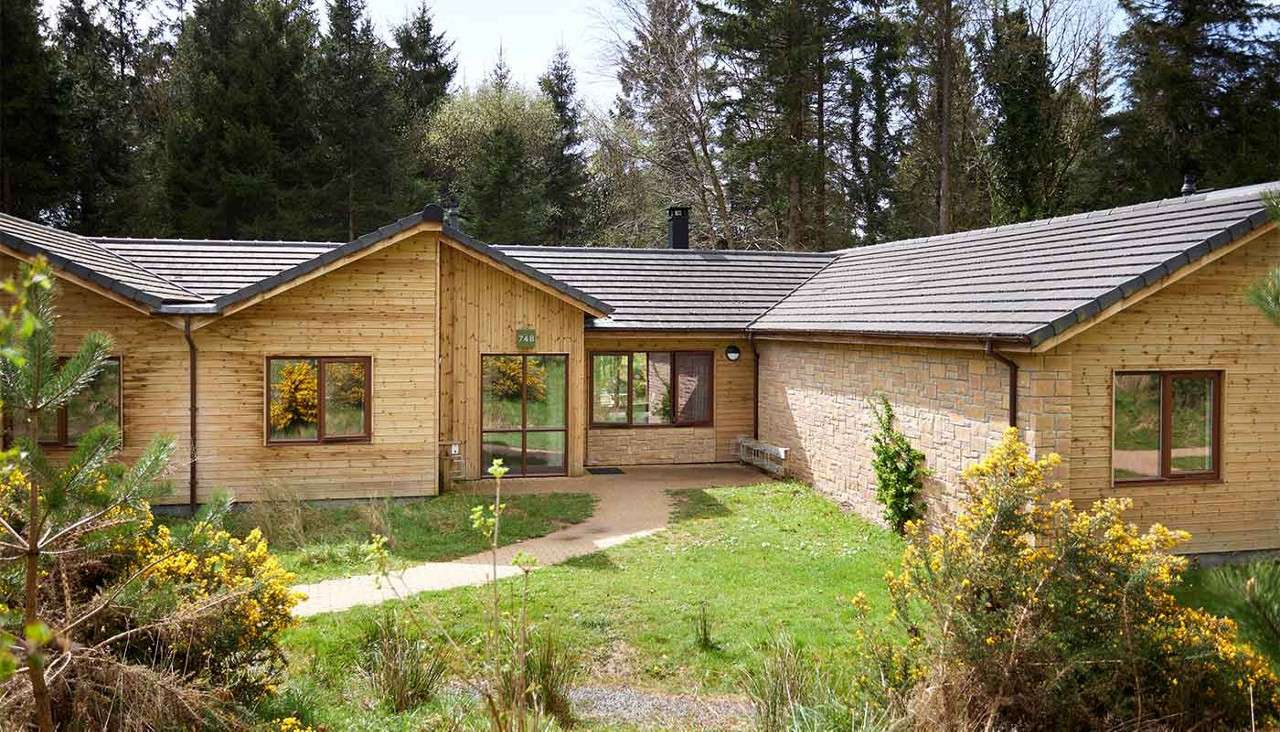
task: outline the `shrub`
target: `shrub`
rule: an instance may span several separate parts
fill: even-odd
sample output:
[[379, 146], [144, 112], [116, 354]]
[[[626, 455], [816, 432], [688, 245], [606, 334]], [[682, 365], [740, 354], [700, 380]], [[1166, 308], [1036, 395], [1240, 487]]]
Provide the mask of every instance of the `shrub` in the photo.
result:
[[274, 375], [271, 386], [270, 419], [272, 427], [278, 431], [283, 431], [295, 424], [314, 424], [318, 422], [319, 406], [318, 383], [316, 367], [308, 361], [296, 360], [286, 364]]
[[138, 588], [131, 593], [137, 620], [157, 623], [149, 644], [131, 641], [135, 651], [180, 658], [187, 669], [197, 671], [209, 685], [226, 689], [239, 699], [253, 699], [270, 690], [283, 670], [283, 657], [276, 643], [278, 635], [293, 624], [292, 609], [303, 597], [289, 588], [295, 576], [282, 568], [257, 528], [240, 540], [210, 521], [197, 521], [183, 541], [176, 541], [166, 526], [160, 526], [137, 540], [132, 569], [141, 575]]
[[906, 647], [913, 663], [897, 695], [917, 726], [941, 729], [995, 728], [1066, 729], [1161, 726], [1178, 729], [1248, 727], [1252, 714], [1260, 722], [1274, 722], [1280, 712], [1280, 683], [1262, 658], [1238, 640], [1234, 622], [1180, 606], [1171, 592], [1180, 581], [1187, 560], [1169, 553], [1188, 535], [1156, 525], [1144, 534], [1121, 519], [1129, 501], [1109, 498], [1077, 512], [1069, 501], [1047, 499], [1057, 488], [1046, 476], [1060, 462], [1056, 454], [1034, 461], [1014, 428], [982, 461], [963, 472], [969, 500], [951, 526], [930, 537], [912, 523], [900, 571], [888, 577], [896, 614], [912, 641]]
[[384, 612], [370, 635], [363, 644], [369, 652], [361, 668], [377, 696], [389, 708], [398, 713], [417, 707], [433, 699], [439, 690], [448, 668], [443, 649], [411, 634], [393, 609]]
[[1280, 670], [1280, 560], [1273, 559], [1245, 565], [1217, 567], [1208, 573], [1206, 584], [1227, 614], [1239, 623], [1242, 636], [1258, 650], [1268, 657], [1274, 669]]
[[893, 408], [885, 397], [879, 396], [869, 400], [869, 406], [878, 424], [878, 431], [872, 435], [873, 466], [876, 476], [876, 499], [884, 508], [884, 518], [895, 531], [902, 533], [907, 523], [920, 517], [922, 513], [920, 497], [928, 470], [924, 465], [925, 455], [911, 445], [906, 436], [895, 428]]

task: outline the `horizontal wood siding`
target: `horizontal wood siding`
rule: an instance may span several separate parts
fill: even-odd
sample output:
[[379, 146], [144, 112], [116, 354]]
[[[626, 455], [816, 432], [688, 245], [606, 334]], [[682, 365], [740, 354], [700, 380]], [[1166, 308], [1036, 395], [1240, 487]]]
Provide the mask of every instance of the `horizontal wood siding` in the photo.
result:
[[[1055, 348], [1052, 354], [1069, 358], [1071, 364], [1069, 490], [1072, 500], [1082, 506], [1105, 496], [1128, 496], [1136, 503], [1131, 519], [1143, 525], [1155, 522], [1190, 531], [1194, 537], [1187, 550], [1202, 552], [1280, 548], [1280, 410], [1280, 331], [1243, 299], [1246, 285], [1280, 264], [1280, 233], [1273, 231]], [[1143, 485], [1112, 485], [1111, 468], [1113, 373], [1117, 370], [1211, 369], [1224, 371], [1222, 479], [1214, 482]]]
[[[241, 499], [254, 500], [265, 487], [280, 486], [311, 498], [430, 495], [436, 492], [436, 451], [435, 280], [437, 234], [426, 232], [358, 260], [196, 331], [199, 360], [199, 457], [202, 497], [218, 489], [230, 489]], [[345, 443], [265, 445], [265, 358], [274, 355], [327, 356], [368, 356], [372, 358], [372, 440], [366, 444]]]
[[[639, 335], [631, 337], [614, 333], [604, 334], [587, 333], [587, 351], [712, 351], [714, 376], [713, 427], [673, 427], [589, 428], [587, 442], [587, 464], [595, 465], [660, 464], [736, 461], [736, 439], [753, 436], [755, 412], [754, 376], [755, 363], [751, 347], [745, 339], [735, 340]], [[724, 352], [729, 345], [737, 345], [742, 353], [738, 362], [729, 362]]]
[[[121, 458], [130, 461], [137, 458], [148, 443], [157, 435], [167, 435], [176, 440], [177, 448], [165, 478], [172, 484], [171, 501], [187, 501], [188, 415], [188, 363], [187, 348], [181, 331], [171, 325], [70, 282], [58, 279], [55, 293], [57, 348], [61, 355], [72, 354], [86, 334], [97, 331], [110, 335], [114, 341], [112, 353], [121, 359], [124, 449]], [[18, 262], [10, 257], [0, 257], [0, 279], [17, 272]], [[69, 454], [70, 449], [50, 447], [45, 451], [55, 458]]]
[[466, 478], [483, 478], [481, 459], [481, 354], [517, 352], [516, 330], [529, 327], [536, 331], [537, 345], [527, 353], [568, 353], [568, 463], [570, 475], [582, 474], [585, 448], [585, 378], [583, 350], [584, 311], [459, 249], [447, 245], [442, 248], [440, 278], [441, 296], [441, 440], [461, 441], [466, 464]]

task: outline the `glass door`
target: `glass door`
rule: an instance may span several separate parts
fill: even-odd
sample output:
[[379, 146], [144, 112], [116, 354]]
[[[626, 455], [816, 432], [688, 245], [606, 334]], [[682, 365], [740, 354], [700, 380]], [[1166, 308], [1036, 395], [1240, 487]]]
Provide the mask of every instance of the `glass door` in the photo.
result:
[[486, 471], [494, 458], [502, 458], [511, 475], [564, 475], [567, 471], [567, 355], [545, 355], [507, 354], [503, 355], [482, 355], [482, 441], [481, 472]]

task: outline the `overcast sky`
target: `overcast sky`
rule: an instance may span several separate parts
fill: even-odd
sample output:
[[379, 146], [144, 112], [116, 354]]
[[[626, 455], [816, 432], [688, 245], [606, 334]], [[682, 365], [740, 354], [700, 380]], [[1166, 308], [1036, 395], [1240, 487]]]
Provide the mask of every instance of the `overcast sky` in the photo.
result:
[[[430, 0], [437, 26], [452, 40], [459, 63], [458, 81], [474, 87], [494, 65], [501, 47], [515, 78], [526, 85], [533, 85], [548, 64], [557, 47], [562, 44], [568, 49], [578, 75], [579, 93], [593, 106], [603, 110], [611, 103], [618, 87], [605, 59], [605, 30], [599, 17], [609, 8], [609, 0]], [[393, 26], [402, 22], [416, 5], [417, 0], [365, 0], [378, 31], [388, 40]], [[54, 18], [59, 0], [43, 0], [46, 17]], [[325, 0], [313, 0], [323, 24]]]

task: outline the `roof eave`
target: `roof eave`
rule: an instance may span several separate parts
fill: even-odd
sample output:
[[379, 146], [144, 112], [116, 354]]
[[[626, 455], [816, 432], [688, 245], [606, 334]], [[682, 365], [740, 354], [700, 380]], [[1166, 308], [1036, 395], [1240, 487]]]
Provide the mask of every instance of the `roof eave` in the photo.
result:
[[0, 232], [0, 243], [18, 253], [31, 258], [44, 257], [54, 268], [79, 279], [104, 289], [151, 310], [158, 313], [165, 303], [162, 299], [107, 276], [40, 246], [32, 244], [24, 239], [5, 232]]

